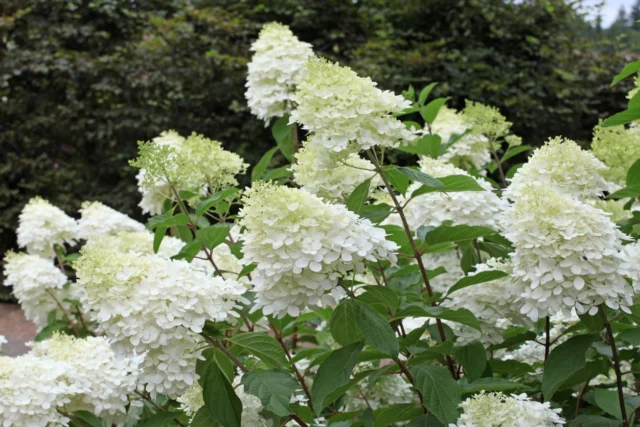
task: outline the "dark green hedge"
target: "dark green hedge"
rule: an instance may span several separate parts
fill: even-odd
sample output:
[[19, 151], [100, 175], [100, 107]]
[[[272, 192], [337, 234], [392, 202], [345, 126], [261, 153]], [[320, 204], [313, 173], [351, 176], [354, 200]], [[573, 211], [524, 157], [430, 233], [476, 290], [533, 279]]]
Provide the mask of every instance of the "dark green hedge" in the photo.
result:
[[14, 245], [17, 215], [29, 197], [39, 194], [72, 213], [84, 199], [99, 200], [134, 216], [139, 216], [134, 174], [126, 161], [136, 153], [136, 140], [149, 139], [168, 127], [185, 134], [194, 130], [219, 140], [253, 164], [272, 143], [269, 130], [249, 114], [243, 97], [248, 50], [262, 23], [276, 20], [290, 25], [300, 38], [313, 44], [317, 53], [350, 65], [378, 81], [382, 87], [399, 91], [410, 84], [418, 87], [439, 80], [438, 95], [451, 96], [450, 105], [461, 106], [465, 97], [499, 106], [515, 126], [515, 130], [529, 143], [538, 144], [547, 137], [561, 133], [586, 142], [597, 119], [623, 109], [625, 86], [610, 88], [608, 83], [627, 58], [582, 38], [586, 25], [563, 0], [527, 1], [514, 4], [501, 0], [354, 1], [350, 0], [225, 1], [97, 0], [6, 0], [0, 4], [0, 142], [0, 253]]

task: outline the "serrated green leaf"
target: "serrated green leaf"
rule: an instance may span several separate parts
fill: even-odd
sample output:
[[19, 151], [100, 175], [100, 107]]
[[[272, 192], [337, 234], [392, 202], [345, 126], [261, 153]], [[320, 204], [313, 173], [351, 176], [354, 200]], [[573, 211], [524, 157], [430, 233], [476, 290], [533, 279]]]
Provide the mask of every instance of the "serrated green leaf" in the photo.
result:
[[295, 149], [294, 142], [294, 128], [295, 124], [289, 124], [289, 116], [285, 116], [277, 119], [272, 126], [272, 134], [277, 143], [278, 147], [282, 153], [289, 162], [293, 162], [294, 160]]
[[215, 363], [220, 369], [230, 383], [233, 383], [235, 372], [235, 368], [233, 362], [220, 350], [213, 347], [209, 347], [202, 351], [201, 355], [205, 359], [198, 359], [196, 363], [196, 372], [200, 377], [198, 381], [202, 387], [204, 382], [208, 368], [210, 363]]
[[[613, 416], [619, 420], [622, 420], [621, 409], [617, 390], [612, 390], [600, 388], [596, 388], [594, 391], [595, 402], [597, 406], [608, 414]], [[631, 413], [634, 408], [627, 404], [625, 404], [627, 414]]]
[[397, 147], [398, 150], [408, 153], [413, 154], [426, 156], [434, 158], [438, 157], [440, 153], [440, 145], [441, 139], [439, 135], [425, 135], [405, 145]]
[[508, 276], [508, 274], [502, 271], [496, 270], [489, 271], [480, 272], [476, 274], [464, 277], [456, 282], [447, 292], [447, 295], [464, 288], [474, 285], [491, 281], [496, 280]]
[[369, 194], [369, 191], [371, 182], [371, 178], [366, 180], [355, 188], [346, 201], [346, 205], [349, 210], [357, 214], [359, 214], [364, 206]]
[[236, 345], [242, 348], [258, 358], [267, 365], [274, 368], [279, 368], [287, 364], [287, 360], [283, 350], [279, 343], [272, 337], [265, 333], [259, 332], [249, 332], [236, 335], [227, 339]]
[[458, 225], [454, 226], [442, 225], [427, 233], [425, 240], [429, 245], [448, 242], [458, 242], [475, 239], [486, 236], [496, 234], [497, 232], [489, 227], [479, 226]]
[[586, 352], [596, 339], [596, 335], [579, 335], [570, 338], [552, 350], [545, 364], [541, 388], [546, 401], [550, 400], [558, 389], [571, 375], [584, 367], [586, 363]]
[[473, 394], [484, 390], [488, 392], [493, 391], [503, 391], [503, 392], [519, 390], [520, 389], [526, 389], [527, 387], [521, 384], [504, 379], [494, 378], [480, 378], [472, 383], [462, 385], [462, 394]]
[[375, 348], [393, 358], [397, 358], [399, 351], [399, 345], [394, 332], [388, 321], [381, 316], [378, 312], [369, 305], [356, 301], [355, 317], [356, 323], [366, 341]]
[[410, 181], [409, 177], [397, 171], [396, 167], [392, 165], [389, 165], [382, 168], [389, 181], [394, 189], [395, 189], [400, 193], [404, 195], [409, 187]]
[[483, 345], [477, 342], [474, 342], [461, 347], [453, 347], [453, 354], [456, 360], [463, 366], [466, 376], [470, 382], [473, 382], [482, 376], [487, 364], [486, 351]]
[[387, 427], [393, 425], [398, 422], [410, 420], [423, 414], [423, 409], [418, 405], [411, 403], [406, 404], [396, 404], [374, 410], [375, 420], [373, 427]]
[[426, 186], [431, 187], [442, 190], [445, 186], [439, 180], [433, 177], [418, 170], [405, 167], [395, 167], [395, 170], [399, 173], [407, 177], [416, 182], [422, 183]]
[[428, 306], [422, 303], [410, 303], [395, 314], [394, 318], [415, 317], [425, 317], [438, 318], [464, 324], [480, 331], [481, 331], [481, 326], [478, 320], [472, 312], [464, 308], [458, 309], [448, 309], [440, 306], [436, 307]]
[[329, 322], [331, 334], [338, 343], [344, 346], [357, 342], [362, 341], [364, 338], [356, 323], [356, 305], [354, 301], [350, 299], [345, 299], [336, 307], [332, 314]]
[[299, 386], [297, 381], [286, 371], [274, 369], [275, 370], [259, 370], [245, 373], [242, 378], [242, 383], [246, 392], [251, 394], [260, 398], [263, 406], [277, 415], [285, 417], [291, 413], [289, 405], [292, 395]]
[[446, 425], [457, 422], [459, 411], [458, 407], [461, 400], [461, 393], [459, 385], [453, 380], [449, 371], [445, 367], [422, 363], [411, 367], [410, 365], [409, 370], [414, 378], [415, 387], [420, 390], [423, 396], [425, 407]]
[[200, 229], [196, 231], [196, 235], [199, 242], [207, 248], [212, 250], [220, 244], [223, 243], [229, 234], [231, 228], [229, 224], [223, 223], [215, 224], [215, 225]]
[[203, 398], [208, 414], [210, 418], [226, 427], [241, 427], [242, 407], [242, 403], [236, 394], [233, 387], [219, 368], [216, 363], [210, 363], [208, 367], [203, 388]]
[[212, 207], [219, 202], [241, 191], [237, 188], [230, 188], [223, 190], [216, 193], [214, 195], [203, 200], [196, 206], [195, 212], [197, 216], [201, 216]]
[[428, 104], [420, 109], [420, 112], [423, 118], [427, 123], [432, 124], [435, 120], [441, 107], [446, 103], [449, 98], [438, 98], [433, 100]]
[[420, 195], [438, 191], [451, 192], [474, 191], [485, 191], [478, 183], [475, 179], [469, 176], [459, 175], [453, 175], [436, 179], [443, 184], [443, 188], [437, 188], [424, 185], [413, 191], [411, 195], [412, 197], [416, 197]]

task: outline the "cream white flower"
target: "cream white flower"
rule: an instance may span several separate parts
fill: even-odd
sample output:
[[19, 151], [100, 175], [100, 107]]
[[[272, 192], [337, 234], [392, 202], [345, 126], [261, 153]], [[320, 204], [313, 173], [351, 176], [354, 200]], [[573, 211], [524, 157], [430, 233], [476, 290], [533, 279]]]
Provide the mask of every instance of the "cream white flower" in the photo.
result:
[[[490, 184], [484, 180], [473, 178], [484, 191], [469, 191], [445, 193], [441, 192], [432, 192], [417, 196], [406, 205], [405, 215], [411, 229], [416, 230], [421, 226], [439, 226], [446, 221], [451, 221], [453, 225], [462, 225], [483, 226], [498, 228], [499, 213], [505, 209], [507, 204], [494, 193]], [[444, 162], [439, 159], [424, 158], [420, 160], [420, 171], [437, 178], [453, 175], [471, 176], [464, 171]], [[409, 189], [409, 194], [418, 189], [422, 185], [414, 183]]]
[[98, 325], [98, 331], [111, 339], [114, 349], [119, 356], [146, 353], [140, 381], [152, 395], [159, 393], [175, 397], [194, 384], [198, 377], [195, 371], [195, 363], [199, 356], [200, 334], [206, 320], [223, 321], [235, 316], [234, 312], [246, 289], [233, 279], [224, 280], [194, 268], [185, 261], [170, 261], [154, 255], [140, 255], [118, 252], [96, 246], [90, 246], [83, 249], [82, 256], [75, 264], [78, 285], [83, 286], [87, 292], [82, 302], [89, 315]]
[[414, 133], [406, 128], [403, 123], [390, 114], [402, 111], [410, 106], [410, 101], [389, 91], [381, 91], [371, 79], [359, 77], [352, 69], [318, 58], [311, 58], [307, 63], [302, 80], [293, 99], [297, 104], [297, 108], [291, 112], [291, 122], [297, 122], [313, 134], [307, 145], [319, 145], [334, 151], [343, 151], [352, 146], [357, 146], [357, 150], [365, 150], [377, 145], [391, 147], [407, 143], [415, 139]]
[[82, 290], [73, 285], [65, 286], [69, 280], [65, 274], [53, 264], [51, 260], [28, 254], [8, 252], [5, 257], [4, 264], [5, 286], [13, 286], [13, 293], [18, 300], [27, 319], [33, 322], [41, 329], [47, 325], [47, 315], [54, 310], [59, 310], [58, 301], [68, 313], [72, 311], [73, 305], [67, 299], [79, 299]]
[[300, 82], [303, 67], [309, 57], [313, 56], [312, 45], [299, 41], [287, 26], [274, 22], [264, 25], [257, 40], [253, 43], [250, 49], [254, 53], [248, 67], [248, 73], [246, 85], [247, 89], [245, 96], [252, 113], [267, 123], [274, 117], [281, 117], [289, 113], [293, 107], [293, 101], [296, 85]]
[[426, 127], [423, 133], [427, 134], [431, 133], [440, 136], [442, 145], [448, 143], [453, 135], [464, 135], [448, 148], [438, 159], [447, 162], [464, 169], [471, 169], [469, 168], [482, 169], [491, 159], [491, 154], [489, 148], [489, 140], [483, 135], [477, 132], [464, 133], [471, 130], [471, 124], [466, 120], [464, 115], [443, 105], [439, 111], [437, 117], [430, 126], [431, 132]]
[[510, 184], [503, 194], [507, 199], [514, 200], [524, 193], [529, 183], [534, 183], [551, 188], [560, 193], [583, 199], [598, 197], [613, 187], [601, 177], [601, 173], [608, 168], [590, 152], [582, 150], [574, 141], [557, 137], [549, 140], [541, 147], [535, 150], [527, 163], [518, 169]]
[[368, 384], [367, 381], [363, 381], [358, 387], [352, 388], [348, 391], [347, 396], [346, 411], [360, 411], [371, 407], [373, 410], [398, 404], [417, 403], [417, 396], [413, 390], [412, 386], [401, 375], [383, 375], [372, 385]]
[[127, 407], [129, 403], [129, 397], [136, 389], [140, 363], [144, 360], [144, 355], [137, 355], [127, 358], [117, 358], [106, 339], [102, 337], [89, 337], [82, 339], [56, 333], [50, 339], [33, 344], [32, 354], [42, 360], [50, 360], [65, 367], [64, 379], [67, 383], [83, 391], [69, 396], [69, 402], [65, 403], [64, 408], [66, 412], [88, 411], [106, 420], [110, 423], [121, 423], [127, 416]]
[[26, 204], [19, 217], [19, 225], [17, 231], [17, 239], [19, 247], [24, 248], [31, 254], [37, 255], [43, 257], [55, 257], [54, 244], [63, 245], [66, 243], [73, 244], [77, 235], [77, 225], [75, 220], [67, 215], [60, 209], [52, 205], [47, 201], [39, 197], [34, 197]]
[[449, 424], [449, 427], [496, 427], [500, 426], [519, 427], [561, 427], [566, 421], [560, 416], [562, 409], [552, 409], [549, 402], [542, 403], [531, 400], [526, 394], [505, 396], [502, 392], [494, 393], [486, 393], [482, 392], [467, 399], [459, 405], [464, 411], [455, 424]]
[[252, 274], [257, 300], [255, 309], [262, 308], [265, 314], [298, 316], [306, 306], [331, 305], [343, 294], [336, 286], [339, 278], [353, 270], [360, 271], [364, 269], [364, 261], [378, 258], [395, 260], [396, 244], [386, 240], [384, 230], [373, 226], [369, 220], [361, 218], [341, 205], [327, 203], [306, 191], [259, 182], [245, 192], [244, 206], [240, 212], [240, 225], [247, 228], [242, 236], [244, 257], [243, 262], [247, 264], [255, 262], [257, 267]]
[[80, 210], [81, 218], [78, 222], [78, 238], [87, 240], [93, 237], [125, 231], [132, 231], [141, 232], [146, 230], [144, 224], [134, 220], [126, 215], [115, 210], [99, 202], [84, 202]]
[[303, 148], [296, 154], [297, 161], [291, 168], [294, 173], [294, 179], [301, 187], [325, 200], [333, 202], [344, 202], [358, 185], [370, 178], [374, 177], [375, 173], [373, 165], [370, 161], [363, 159], [356, 153], [349, 154], [346, 158], [342, 159], [333, 152], [323, 147], [310, 145]]
[[512, 257], [514, 286], [519, 286], [522, 291], [522, 312], [534, 320], [563, 311], [567, 316], [574, 307], [579, 315], [587, 312], [596, 313], [600, 304], [604, 303], [611, 308], [627, 311], [632, 302], [633, 291], [619, 270], [625, 259], [621, 253], [624, 236], [604, 212], [586, 203], [558, 194], [549, 186], [531, 184], [524, 187], [512, 207], [504, 215], [504, 236], [514, 243], [515, 252]]

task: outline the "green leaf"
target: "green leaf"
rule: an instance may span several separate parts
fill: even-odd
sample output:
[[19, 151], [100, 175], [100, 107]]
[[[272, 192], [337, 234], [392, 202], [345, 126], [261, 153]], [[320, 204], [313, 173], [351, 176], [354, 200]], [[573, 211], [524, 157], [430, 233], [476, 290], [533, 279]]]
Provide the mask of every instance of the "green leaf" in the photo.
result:
[[441, 423], [439, 420], [430, 415], [423, 415], [412, 420], [408, 423], [403, 426], [405, 427], [446, 427], [446, 425]]
[[244, 374], [241, 381], [244, 386], [245, 391], [260, 398], [263, 406], [277, 415], [285, 417], [291, 413], [289, 403], [293, 394], [298, 387], [298, 382], [287, 371], [277, 370], [261, 370], [249, 372]]
[[526, 389], [527, 387], [521, 384], [504, 379], [494, 378], [480, 378], [472, 383], [462, 385], [462, 393], [466, 395], [476, 393], [484, 390], [488, 392], [493, 391], [512, 391], [522, 389]]
[[241, 427], [242, 403], [236, 394], [234, 388], [216, 364], [211, 363], [208, 367], [203, 388], [203, 397], [206, 408], [210, 418], [226, 427]]
[[481, 326], [478, 320], [472, 312], [464, 308], [456, 309], [448, 309], [440, 306], [436, 307], [428, 306], [422, 303], [411, 303], [396, 313], [395, 318], [414, 317], [427, 317], [444, 319], [459, 323], [464, 324], [480, 331], [481, 331]]
[[282, 153], [289, 162], [293, 162], [294, 160], [295, 149], [294, 142], [294, 128], [295, 124], [289, 125], [289, 116], [285, 116], [277, 119], [272, 126], [272, 134], [277, 143], [278, 147]]
[[203, 407], [198, 410], [189, 424], [188, 423], [189, 427], [217, 427], [221, 425], [213, 420], [209, 415], [208, 411], [206, 407]]
[[162, 226], [159, 226], [154, 230], [153, 248], [154, 253], [157, 253], [161, 244], [161, 243], [164, 238], [166, 234], [166, 228]]
[[498, 233], [489, 227], [479, 226], [457, 225], [455, 226], [441, 225], [428, 232], [425, 239], [428, 245], [433, 245], [446, 242], [457, 242], [476, 239], [482, 237], [492, 235]]
[[241, 347], [258, 358], [267, 365], [274, 368], [280, 368], [288, 363], [283, 350], [279, 343], [272, 337], [265, 333], [257, 332], [249, 332], [236, 335], [227, 339], [236, 345]]
[[432, 124], [436, 118], [441, 107], [446, 103], [449, 98], [438, 98], [433, 100], [425, 106], [421, 108], [420, 112], [423, 118], [427, 123]]
[[637, 60], [626, 65], [620, 73], [615, 76], [610, 86], [616, 85], [620, 81], [637, 72], [640, 71], [640, 60]]
[[279, 147], [274, 147], [268, 151], [263, 155], [259, 161], [253, 168], [251, 174], [251, 182], [256, 181], [260, 179], [263, 175], [270, 163], [275, 152], [278, 151]]
[[405, 195], [410, 183], [409, 177], [399, 172], [395, 166], [391, 165], [382, 168], [393, 188], [394, 188], [400, 193]]
[[[607, 413], [613, 416], [619, 420], [623, 420], [622, 419], [620, 404], [617, 390], [612, 390], [597, 388], [594, 391], [595, 403], [597, 406]], [[632, 413], [634, 408], [627, 404], [625, 404], [627, 414]]]
[[433, 177], [418, 170], [405, 167], [395, 167], [395, 170], [401, 174], [407, 176], [412, 180], [423, 184], [427, 186], [442, 190], [445, 186], [439, 180]]
[[341, 348], [334, 351], [322, 362], [314, 379], [311, 390], [311, 395], [314, 408], [317, 414], [321, 413], [325, 406], [325, 398], [332, 392], [342, 386], [346, 385], [349, 381], [351, 373], [357, 362], [358, 356], [364, 345], [364, 342], [357, 342]]
[[383, 204], [379, 204], [375, 205], [365, 205], [359, 214], [362, 217], [368, 219], [375, 224], [379, 223], [385, 219], [390, 215], [391, 211], [390, 206]]
[[412, 192], [411, 196], [414, 197], [424, 194], [438, 191], [449, 192], [476, 191], [485, 191], [478, 183], [475, 179], [469, 176], [459, 175], [453, 175], [436, 179], [443, 184], [443, 188], [436, 188], [424, 185]]
[[165, 228], [169, 228], [174, 226], [185, 225], [189, 224], [190, 220], [189, 216], [183, 213], [179, 213], [179, 214], [172, 216], [165, 220], [163, 224], [162, 224]]
[[621, 189], [607, 196], [607, 198], [612, 199], [618, 199], [631, 197], [632, 198], [640, 197], [640, 185], [632, 185], [634, 186], [629, 186]]
[[276, 180], [287, 178], [293, 175], [293, 171], [290, 170], [290, 166], [286, 165], [275, 169], [270, 170], [261, 178], [265, 181]]
[[418, 102], [419, 105], [423, 105], [432, 90], [436, 87], [438, 83], [434, 82], [422, 89], [419, 95]]
[[216, 193], [212, 196], [208, 198], [201, 201], [196, 207], [195, 212], [197, 216], [201, 216], [212, 207], [219, 202], [241, 191], [237, 188], [229, 188], [224, 190], [223, 190]]
[[619, 333], [616, 338], [624, 341], [630, 344], [635, 345], [640, 345], [640, 328], [634, 328], [632, 329], [626, 330]]
[[508, 274], [502, 271], [496, 270], [492, 270], [490, 271], [483, 271], [476, 274], [464, 277], [456, 282], [447, 292], [447, 296], [458, 290], [474, 285], [491, 281], [499, 279], [508, 276]]
[[190, 262], [202, 249], [202, 243], [196, 239], [182, 247], [178, 254], [171, 257], [171, 259], [184, 259]]
[[193, 234], [188, 226], [182, 225], [180, 226], [175, 226], [174, 229], [174, 235], [184, 242], [189, 243], [193, 241], [194, 239]]
[[200, 377], [198, 380], [201, 386], [203, 385], [209, 365], [209, 364], [214, 363], [218, 366], [229, 382], [233, 383], [235, 372], [233, 362], [220, 350], [214, 347], [210, 347], [205, 349], [202, 353], [203, 360], [199, 359], [196, 363], [196, 372]]
[[436, 158], [440, 155], [440, 148], [441, 138], [437, 135], [425, 135], [410, 143], [397, 147], [398, 150], [408, 153]]
[[516, 146], [511, 148], [505, 152], [501, 159], [501, 162], [504, 162], [513, 157], [521, 153], [528, 151], [532, 149], [532, 147], [528, 145], [522, 145], [520, 146]]
[[571, 375], [584, 367], [586, 363], [585, 353], [596, 339], [595, 335], [579, 335], [571, 338], [552, 350], [545, 364], [541, 388], [546, 401], [550, 400], [558, 389]]
[[371, 182], [371, 178], [366, 180], [355, 188], [346, 201], [346, 205], [349, 210], [357, 214], [360, 213], [368, 197]]
[[494, 374], [506, 375], [514, 377], [521, 377], [536, 371], [531, 365], [521, 362], [514, 360], [509, 360], [491, 359], [489, 363]]
[[369, 305], [356, 301], [355, 319], [359, 329], [367, 342], [380, 351], [395, 359], [398, 355], [399, 351], [399, 345], [394, 332], [388, 321], [381, 316], [378, 312]]
[[462, 347], [453, 347], [453, 353], [457, 361], [463, 366], [466, 376], [469, 380], [469, 382], [473, 382], [482, 376], [487, 364], [486, 351], [483, 345], [477, 342], [472, 343]]
[[622, 125], [635, 121], [640, 119], [640, 107], [633, 107], [627, 109], [608, 118], [601, 123], [601, 126], [606, 127]]
[[361, 341], [364, 339], [362, 334], [356, 323], [356, 303], [350, 299], [344, 299], [335, 309], [332, 314], [329, 323], [331, 334], [338, 343], [344, 346]]
[[458, 409], [461, 399], [461, 393], [459, 385], [452, 379], [449, 371], [445, 367], [422, 363], [421, 364], [410, 366], [409, 369], [414, 378], [415, 387], [422, 392], [425, 405], [440, 421], [446, 425], [457, 422], [459, 414]]
[[219, 244], [223, 243], [229, 234], [231, 228], [229, 224], [225, 223], [215, 224], [215, 225], [200, 229], [196, 231], [196, 235], [199, 242], [209, 249], [213, 249], [219, 245]]
[[182, 412], [167, 412], [165, 411], [154, 414], [147, 418], [142, 419], [136, 423], [136, 427], [161, 427], [165, 426], [175, 418], [182, 416]]
[[360, 288], [366, 290], [365, 294], [358, 296], [362, 299], [365, 295], [369, 294], [373, 298], [378, 301], [384, 304], [391, 312], [395, 312], [397, 310], [399, 303], [399, 298], [396, 292], [392, 289], [384, 286], [371, 285], [367, 285]]
[[374, 410], [375, 420], [373, 427], [385, 427], [393, 425], [398, 422], [410, 420], [423, 414], [423, 408], [415, 404], [410, 403], [406, 404], [396, 404]]
[[[73, 413], [74, 417], [82, 421], [89, 427], [109, 427], [106, 421], [100, 418], [94, 414], [90, 412], [86, 411], [77, 411]], [[85, 427], [84, 425], [81, 427]], [[140, 425], [142, 424], [137, 424]]]
[[594, 415], [581, 415], [568, 423], [567, 427], [620, 427], [620, 422], [618, 421]]
[[626, 183], [627, 187], [636, 186], [640, 186], [640, 159], [637, 159], [629, 169], [627, 173], [626, 179]]
[[578, 316], [581, 321], [587, 328], [590, 333], [596, 333], [600, 331], [604, 328], [604, 321], [598, 312], [594, 317], [586, 313]]

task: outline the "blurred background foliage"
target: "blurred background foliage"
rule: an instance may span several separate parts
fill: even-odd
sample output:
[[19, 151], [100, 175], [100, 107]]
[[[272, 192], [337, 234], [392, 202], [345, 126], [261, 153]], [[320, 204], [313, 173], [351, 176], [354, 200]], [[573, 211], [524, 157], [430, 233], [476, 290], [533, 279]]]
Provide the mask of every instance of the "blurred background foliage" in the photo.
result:
[[0, 5], [0, 253], [14, 246], [17, 217], [28, 198], [39, 194], [73, 214], [84, 200], [98, 200], [135, 217], [140, 217], [134, 171], [126, 162], [136, 154], [136, 141], [149, 139], [169, 128], [185, 134], [195, 131], [223, 142], [226, 148], [240, 152], [252, 165], [273, 143], [269, 129], [249, 114], [244, 97], [244, 85], [250, 53], [248, 49], [264, 23], [276, 20], [289, 25], [299, 38], [313, 44], [315, 52], [352, 67], [360, 73], [371, 76], [383, 88], [399, 92], [411, 84], [417, 88], [438, 81], [437, 96], [450, 96], [449, 105], [460, 109], [466, 98], [498, 106], [527, 144], [538, 145], [547, 137], [561, 134], [587, 144], [597, 120], [624, 109], [627, 85], [609, 86], [610, 80], [634, 54], [632, 23], [607, 30], [585, 22], [578, 9], [578, 3], [559, 0], [388, 0], [277, 0], [269, 1], [103, 0], [4, 0]]

